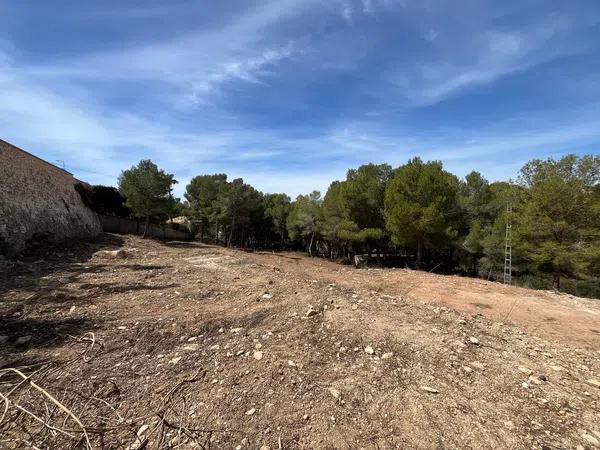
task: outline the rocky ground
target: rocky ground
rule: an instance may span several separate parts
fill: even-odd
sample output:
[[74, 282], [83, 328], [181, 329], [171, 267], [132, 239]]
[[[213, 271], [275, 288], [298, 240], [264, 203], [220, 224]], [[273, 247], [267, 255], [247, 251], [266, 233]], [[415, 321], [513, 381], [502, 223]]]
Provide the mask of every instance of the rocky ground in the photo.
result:
[[589, 449], [600, 447], [600, 302], [511, 287], [485, 281], [441, 276], [400, 269], [364, 270], [290, 253], [252, 253], [193, 243], [163, 242], [107, 234], [101, 241], [38, 253], [19, 262], [2, 262], [0, 286], [0, 448], [215, 449], [382, 449], [395, 448], [434, 449]]

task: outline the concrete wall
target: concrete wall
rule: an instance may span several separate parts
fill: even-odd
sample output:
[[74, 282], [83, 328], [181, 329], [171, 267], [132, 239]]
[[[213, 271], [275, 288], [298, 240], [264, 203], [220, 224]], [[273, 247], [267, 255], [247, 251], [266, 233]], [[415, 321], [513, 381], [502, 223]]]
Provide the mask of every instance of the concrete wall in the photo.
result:
[[[142, 235], [144, 230], [144, 223], [113, 216], [98, 215], [104, 231], [109, 232], [123, 234], [131, 234]], [[151, 224], [148, 231], [149, 236], [162, 239], [181, 240], [186, 240], [190, 238], [190, 234], [172, 228], [167, 225], [159, 226]]]
[[74, 187], [77, 182], [71, 174], [16, 147], [0, 139], [0, 253], [10, 255], [20, 252], [31, 242], [40, 241], [59, 242], [75, 238], [88, 238], [98, 235], [103, 230], [96, 214], [84, 205]]

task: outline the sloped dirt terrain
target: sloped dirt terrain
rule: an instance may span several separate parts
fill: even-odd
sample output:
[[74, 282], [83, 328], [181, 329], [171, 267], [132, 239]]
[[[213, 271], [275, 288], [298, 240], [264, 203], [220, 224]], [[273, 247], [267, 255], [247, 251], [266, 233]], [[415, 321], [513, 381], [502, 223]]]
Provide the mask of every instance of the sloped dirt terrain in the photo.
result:
[[296, 254], [250, 253], [194, 243], [153, 241], [107, 235], [102, 240], [36, 255], [18, 263], [3, 263], [0, 289], [0, 448], [215, 449], [355, 449], [359, 448], [470, 449], [585, 449], [600, 448], [600, 302], [504, 286], [495, 283], [395, 269], [375, 270], [356, 269]]

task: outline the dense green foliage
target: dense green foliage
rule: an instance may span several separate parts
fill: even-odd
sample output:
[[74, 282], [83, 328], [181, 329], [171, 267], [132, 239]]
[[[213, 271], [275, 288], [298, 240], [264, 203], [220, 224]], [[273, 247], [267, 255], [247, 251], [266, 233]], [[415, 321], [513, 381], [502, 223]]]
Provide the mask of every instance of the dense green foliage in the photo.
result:
[[149, 160], [141, 160], [138, 165], [123, 171], [118, 179], [119, 191], [126, 199], [126, 205], [132, 212], [135, 217], [143, 218], [145, 221], [144, 238], [147, 233], [149, 223], [153, 219], [169, 218], [176, 210], [177, 201], [172, 194], [172, 186], [177, 182], [171, 174], [166, 173]]
[[75, 188], [80, 194], [85, 204], [94, 211], [100, 214], [127, 218], [131, 215], [131, 211], [126, 205], [126, 200], [119, 190], [112, 186], [96, 185], [90, 186], [86, 184], [78, 183]]
[[600, 157], [567, 155], [559, 160], [531, 161], [524, 166], [516, 182], [489, 182], [477, 172], [471, 172], [462, 180], [445, 170], [440, 161], [424, 162], [417, 157], [395, 169], [386, 164], [368, 164], [349, 170], [344, 180], [332, 182], [324, 196], [318, 191], [298, 196], [293, 202], [286, 194], [263, 194], [240, 179], [229, 181], [224, 174], [196, 176], [187, 185], [183, 204], [173, 204], [171, 189], [174, 180], [148, 161], [143, 161], [135, 168], [123, 172], [119, 183], [120, 191], [127, 199], [127, 205], [137, 217], [157, 216], [175, 210], [191, 219], [197, 238], [227, 245], [254, 248], [303, 248], [310, 254], [351, 261], [354, 255], [362, 254], [386, 264], [399, 264], [501, 280], [504, 266], [504, 250], [508, 205], [512, 207], [513, 278], [516, 282], [538, 288], [557, 288], [580, 295], [600, 297]]

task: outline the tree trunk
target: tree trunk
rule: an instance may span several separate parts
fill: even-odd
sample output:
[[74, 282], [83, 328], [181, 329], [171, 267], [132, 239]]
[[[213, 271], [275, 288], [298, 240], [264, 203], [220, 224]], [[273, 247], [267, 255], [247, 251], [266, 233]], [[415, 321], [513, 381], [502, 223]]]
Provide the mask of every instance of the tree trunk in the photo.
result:
[[309, 256], [310, 256], [314, 255], [312, 253], [313, 244], [315, 235], [314, 231], [311, 235], [311, 237], [309, 245]]
[[560, 291], [560, 273], [559, 271], [555, 271], [553, 274], [553, 286], [555, 291]]
[[419, 268], [420, 269], [422, 265], [423, 244], [421, 240], [418, 240], [417, 243], [417, 268]]
[[235, 225], [236, 217], [237, 216], [233, 215], [230, 232], [228, 240], [227, 247], [231, 247]]
[[150, 217], [148, 216], [146, 216], [145, 221], [144, 231], [142, 237], [143, 238], [145, 239], [147, 236], [148, 231], [149, 227]]

